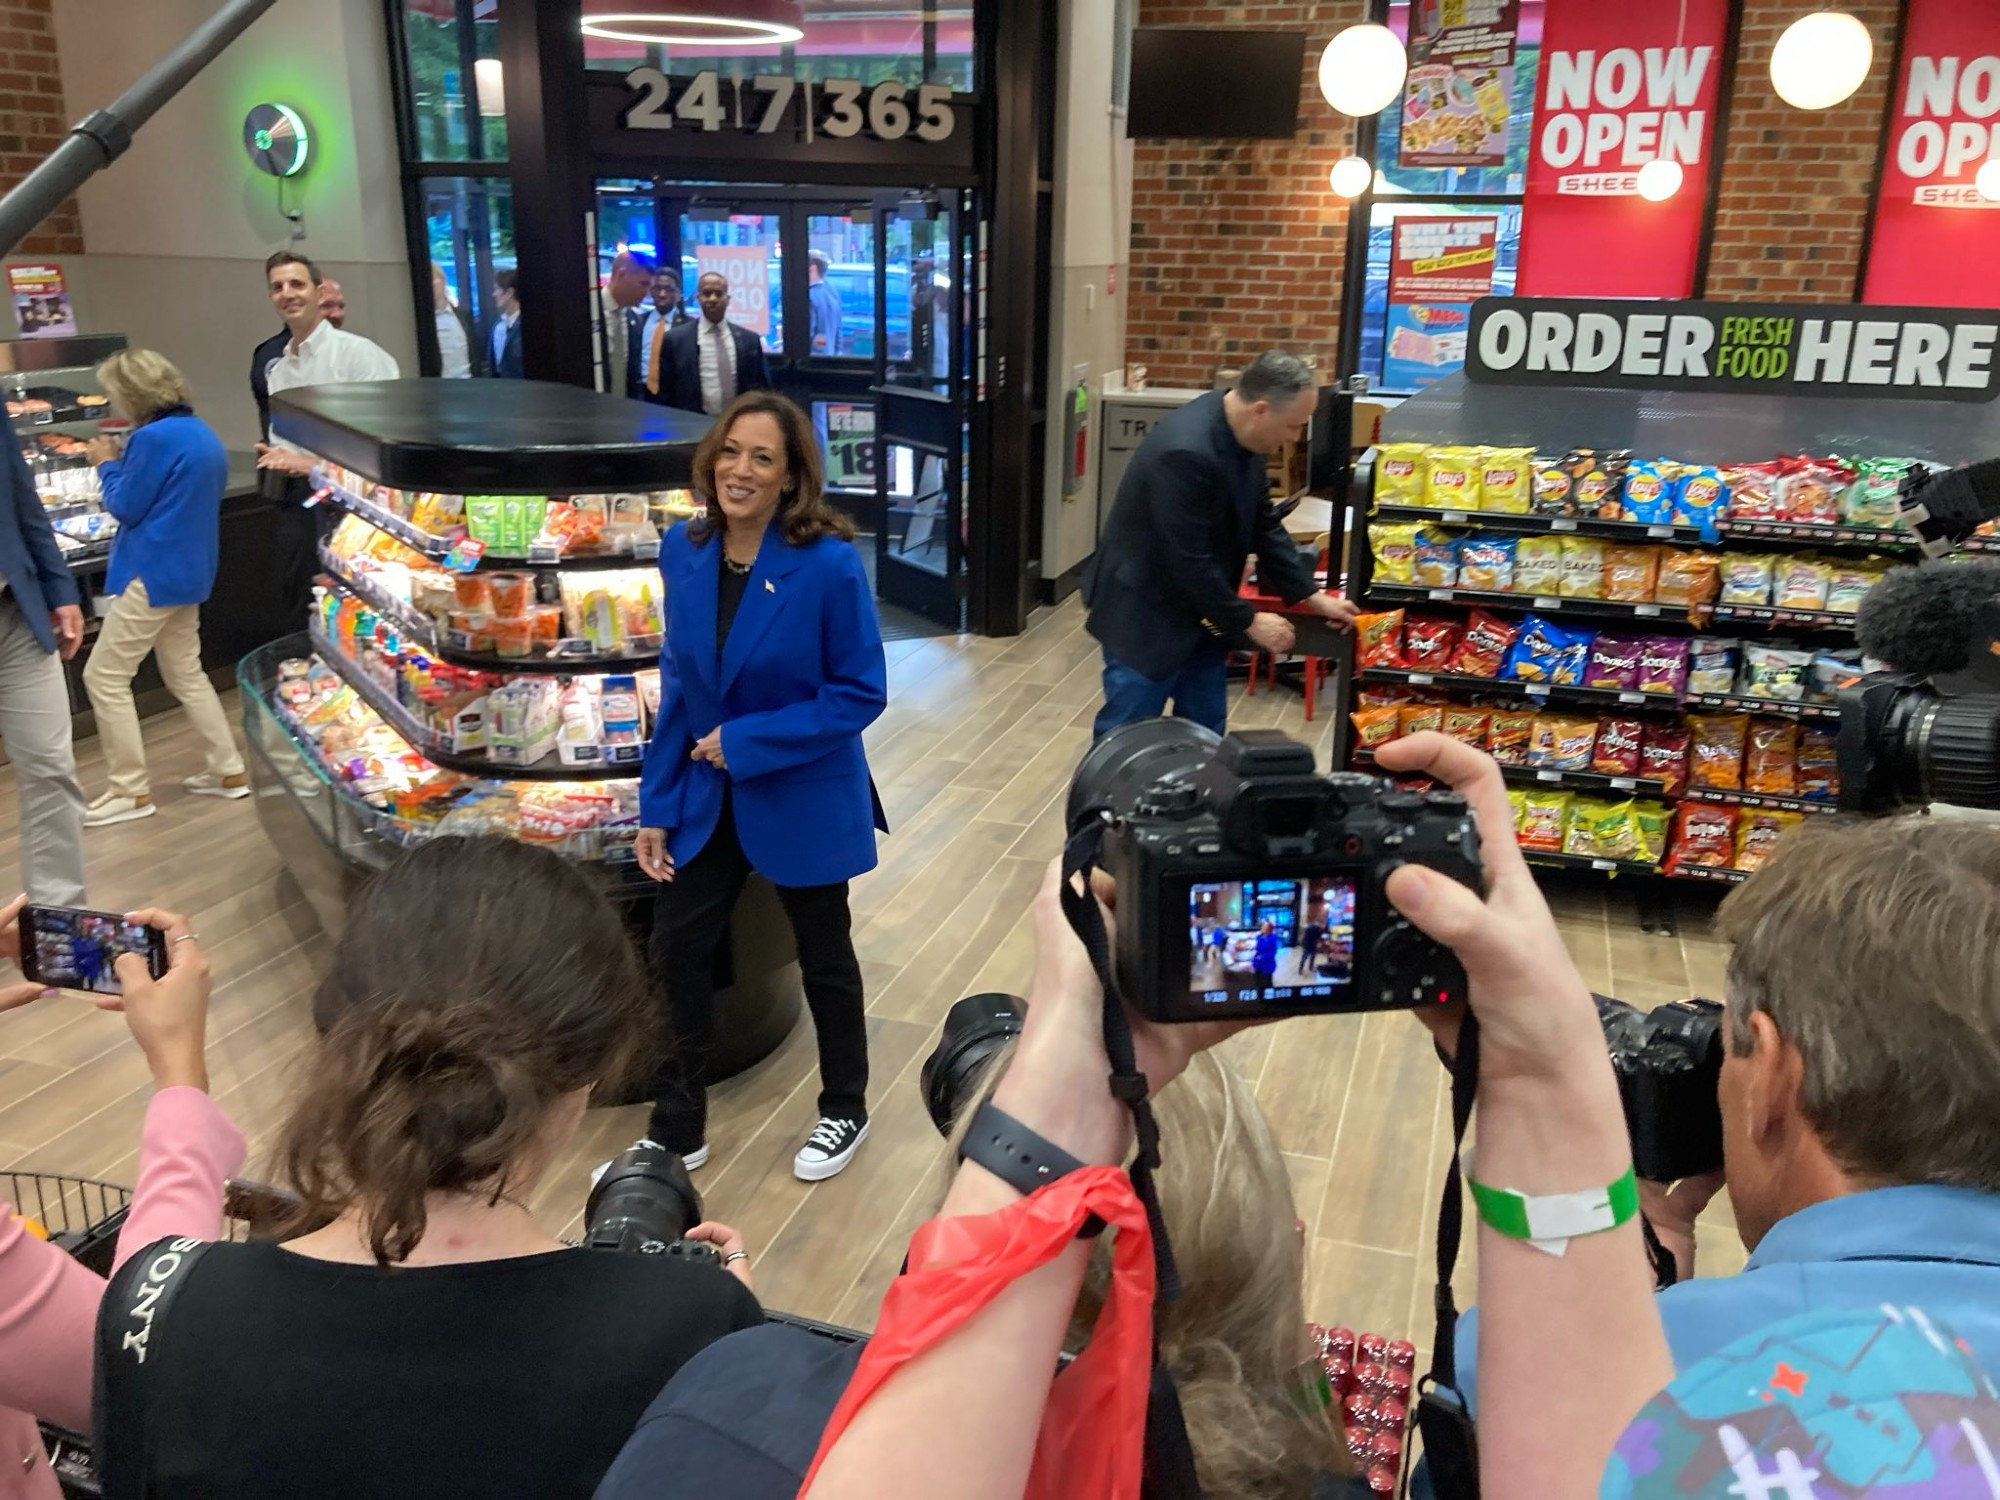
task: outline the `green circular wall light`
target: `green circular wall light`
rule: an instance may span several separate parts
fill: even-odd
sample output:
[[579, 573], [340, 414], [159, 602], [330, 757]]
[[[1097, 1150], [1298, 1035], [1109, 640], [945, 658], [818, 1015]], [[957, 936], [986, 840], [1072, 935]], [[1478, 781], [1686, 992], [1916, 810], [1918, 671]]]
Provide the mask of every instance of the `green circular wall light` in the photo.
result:
[[279, 178], [294, 177], [306, 167], [310, 149], [310, 138], [307, 124], [299, 112], [287, 105], [267, 103], [255, 106], [244, 119], [244, 141], [253, 163], [262, 171]]

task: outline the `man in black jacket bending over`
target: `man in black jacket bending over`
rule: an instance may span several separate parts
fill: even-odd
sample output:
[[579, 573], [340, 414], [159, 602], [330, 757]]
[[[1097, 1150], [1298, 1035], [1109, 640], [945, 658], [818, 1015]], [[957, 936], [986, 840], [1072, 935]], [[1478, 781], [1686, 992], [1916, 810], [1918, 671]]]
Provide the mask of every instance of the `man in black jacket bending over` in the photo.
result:
[[1302, 436], [1318, 402], [1311, 368], [1295, 355], [1269, 351], [1249, 364], [1230, 391], [1207, 393], [1158, 422], [1147, 434], [1128, 466], [1084, 585], [1088, 631], [1103, 645], [1105, 704], [1093, 723], [1098, 738], [1128, 721], [1162, 715], [1170, 698], [1176, 714], [1223, 733], [1227, 708], [1226, 653], [1246, 641], [1274, 654], [1291, 650], [1295, 631], [1284, 615], [1256, 611], [1238, 592], [1246, 557], [1256, 552], [1263, 590], [1307, 607], [1345, 629], [1358, 613], [1353, 603], [1317, 589], [1310, 565], [1272, 510], [1265, 472], [1265, 457]]

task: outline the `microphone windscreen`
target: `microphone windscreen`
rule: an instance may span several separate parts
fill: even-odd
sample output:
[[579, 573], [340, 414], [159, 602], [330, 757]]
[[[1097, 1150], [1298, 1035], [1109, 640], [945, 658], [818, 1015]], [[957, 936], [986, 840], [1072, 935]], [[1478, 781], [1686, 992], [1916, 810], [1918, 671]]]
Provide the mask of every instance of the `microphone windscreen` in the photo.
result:
[[1981, 611], [2000, 591], [2000, 563], [1981, 561], [1931, 561], [1918, 566], [1893, 569], [1864, 596], [1856, 617], [1856, 638], [1864, 654], [1883, 662], [1896, 671], [1924, 678], [1963, 671], [1982, 632]]

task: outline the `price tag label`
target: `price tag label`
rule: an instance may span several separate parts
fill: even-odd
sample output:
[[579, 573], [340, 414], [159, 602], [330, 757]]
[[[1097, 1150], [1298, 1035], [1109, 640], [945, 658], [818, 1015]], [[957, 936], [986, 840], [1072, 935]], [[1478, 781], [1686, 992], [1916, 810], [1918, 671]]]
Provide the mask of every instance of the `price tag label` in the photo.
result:
[[1410, 672], [1405, 680], [1412, 685], [1430, 685], [1436, 680], [1432, 674], [1419, 672]]
[[1523, 687], [1524, 693], [1530, 697], [1546, 700], [1551, 695], [1551, 686], [1544, 684], [1533, 684]]
[[444, 559], [446, 567], [454, 571], [469, 573], [476, 569], [486, 550], [486, 545], [482, 540], [466, 537], [456, 541]]
[[1634, 615], [1648, 617], [1656, 617], [1661, 615], [1662, 607], [1656, 604], [1638, 604], [1634, 606]]
[[1538, 781], [1550, 783], [1560, 783], [1562, 779], [1562, 773], [1557, 771], [1541, 770], [1536, 773]]
[[1559, 598], [1545, 596], [1538, 596], [1532, 599], [1532, 608], [1538, 611], [1549, 611], [1559, 609], [1562, 603]]
[[553, 544], [536, 543], [530, 545], [527, 560], [530, 564], [541, 565], [552, 565], [560, 563], [563, 555], [560, 546]]
[[1572, 519], [1556, 519], [1550, 522], [1549, 528], [1550, 532], [1575, 533], [1578, 529], [1578, 523]]
[[1632, 791], [1637, 789], [1637, 783], [1633, 778], [1621, 777], [1613, 777], [1610, 781], [1610, 786], [1617, 790]]
[[1618, 695], [1618, 702], [1628, 704], [1640, 704], [1646, 702], [1646, 694], [1634, 691], [1621, 691]]
[[635, 559], [642, 561], [656, 561], [660, 554], [660, 542], [656, 539], [642, 540], [635, 544], [634, 555]]
[[1591, 862], [1591, 868], [1596, 871], [1614, 871], [1618, 867], [1614, 861], [1593, 858]]
[[1448, 510], [1441, 513], [1440, 522], [1447, 524], [1466, 524], [1469, 516], [1464, 512]]
[[1648, 525], [1646, 529], [1646, 536], [1653, 538], [1672, 538], [1675, 528], [1670, 525]]
[[1454, 590], [1447, 588], [1435, 588], [1427, 591], [1428, 597], [1435, 601], [1451, 601], [1454, 597]]

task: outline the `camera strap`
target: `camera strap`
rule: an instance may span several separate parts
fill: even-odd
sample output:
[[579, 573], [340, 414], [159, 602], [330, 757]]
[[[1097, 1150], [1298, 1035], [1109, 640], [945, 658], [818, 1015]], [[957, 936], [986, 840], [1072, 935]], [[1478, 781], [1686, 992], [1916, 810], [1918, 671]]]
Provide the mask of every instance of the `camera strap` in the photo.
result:
[[[1464, 1201], [1462, 1143], [1474, 1105], [1479, 1065], [1479, 1027], [1470, 1009], [1465, 1010], [1451, 1067], [1452, 1151], [1441, 1194], [1436, 1241], [1435, 1323], [1432, 1366], [1420, 1383], [1417, 1416], [1435, 1494], [1442, 1500], [1479, 1500], [1476, 1442], [1472, 1424], [1456, 1379], [1456, 1326], [1459, 1317], [1452, 1286], [1463, 1231]], [[1405, 1447], [1406, 1466], [1414, 1444]]]
[[[1103, 992], [1103, 1025], [1111, 1092], [1132, 1114], [1138, 1148], [1128, 1174], [1150, 1225], [1156, 1270], [1156, 1302], [1170, 1303], [1179, 1299], [1181, 1288], [1153, 1178], [1160, 1161], [1158, 1129], [1148, 1100], [1149, 1082], [1137, 1066], [1134, 1038], [1113, 973], [1108, 935], [1102, 912], [1091, 886], [1106, 822], [1103, 808], [1091, 807], [1077, 815], [1064, 846], [1060, 900], [1065, 916], [1085, 949]], [[1156, 1330], [1153, 1339], [1153, 1375], [1147, 1410], [1145, 1449], [1145, 1492], [1149, 1500], [1199, 1500], [1201, 1493], [1181, 1406], [1170, 1374], [1161, 1363]]]
[[211, 1249], [211, 1242], [182, 1238], [161, 1240], [129, 1257], [109, 1279], [99, 1307], [95, 1330], [93, 1418], [97, 1478], [105, 1500], [141, 1500], [154, 1493], [152, 1470], [158, 1435], [153, 1407], [165, 1376], [158, 1372], [164, 1357], [162, 1320], [173, 1306], [196, 1263]]

